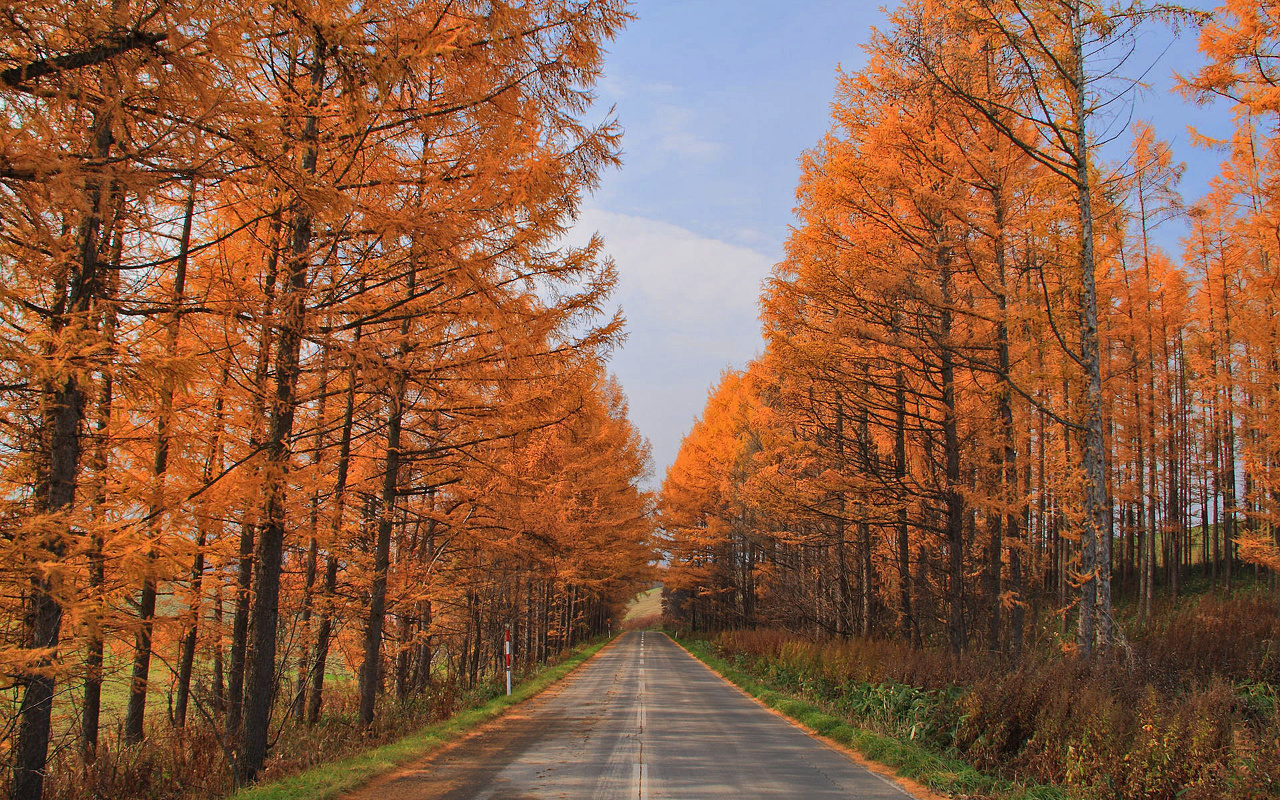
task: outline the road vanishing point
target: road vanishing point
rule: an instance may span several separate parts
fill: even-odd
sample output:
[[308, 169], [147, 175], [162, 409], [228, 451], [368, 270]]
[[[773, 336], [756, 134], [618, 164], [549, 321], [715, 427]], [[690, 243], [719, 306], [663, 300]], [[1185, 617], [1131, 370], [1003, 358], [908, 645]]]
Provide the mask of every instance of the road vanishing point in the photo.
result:
[[374, 781], [345, 800], [659, 800], [742, 799], [746, 798], [902, 800], [913, 795], [743, 694], [659, 632], [630, 632], [620, 637], [555, 686], [453, 746]]

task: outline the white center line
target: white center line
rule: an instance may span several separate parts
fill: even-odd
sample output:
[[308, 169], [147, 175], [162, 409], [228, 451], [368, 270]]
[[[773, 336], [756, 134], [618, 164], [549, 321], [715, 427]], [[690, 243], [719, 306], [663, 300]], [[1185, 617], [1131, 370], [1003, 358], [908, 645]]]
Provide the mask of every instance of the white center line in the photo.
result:
[[646, 684], [644, 662], [644, 632], [641, 636], [639, 665], [637, 670], [638, 682], [638, 718], [639, 736], [637, 757], [638, 761], [634, 766], [633, 778], [636, 788], [635, 796], [640, 800], [648, 800], [649, 793], [648, 786], [648, 766], [644, 761], [644, 735], [647, 724], [647, 706], [645, 700]]

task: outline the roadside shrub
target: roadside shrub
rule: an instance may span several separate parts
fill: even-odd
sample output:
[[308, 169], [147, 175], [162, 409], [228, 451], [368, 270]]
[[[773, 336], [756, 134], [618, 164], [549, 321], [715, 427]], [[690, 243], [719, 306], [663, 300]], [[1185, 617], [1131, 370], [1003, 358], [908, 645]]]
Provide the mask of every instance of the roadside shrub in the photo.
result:
[[1169, 602], [1149, 621], [1127, 625], [1134, 632], [1129, 635], [1130, 666], [1139, 680], [1170, 690], [1183, 689], [1206, 682], [1215, 676], [1233, 683], [1247, 682], [1280, 685], [1280, 619], [1274, 607], [1274, 596], [1253, 592], [1243, 592], [1228, 598], [1209, 594]]
[[1109, 658], [1088, 664], [1049, 650], [1030, 653], [1016, 665], [999, 655], [978, 653], [958, 658], [941, 649], [913, 649], [900, 643], [869, 640], [810, 640], [781, 631], [739, 631], [722, 634], [715, 641], [721, 655], [780, 690], [800, 695], [859, 727], [924, 745], [942, 754], [958, 757], [984, 772], [1016, 781], [1062, 785], [1083, 800], [1249, 800], [1280, 797], [1280, 621], [1267, 598], [1246, 595], [1231, 599], [1208, 595], [1168, 604]]

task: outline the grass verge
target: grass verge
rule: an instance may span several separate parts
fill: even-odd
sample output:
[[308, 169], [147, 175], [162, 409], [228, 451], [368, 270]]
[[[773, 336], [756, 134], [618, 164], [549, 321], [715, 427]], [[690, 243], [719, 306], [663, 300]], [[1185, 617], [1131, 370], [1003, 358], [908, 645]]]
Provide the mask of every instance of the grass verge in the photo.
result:
[[344, 759], [318, 766], [280, 780], [245, 788], [232, 795], [229, 800], [329, 800], [357, 788], [379, 774], [425, 756], [479, 725], [500, 715], [508, 708], [532, 697], [561, 679], [605, 646], [612, 639], [605, 639], [585, 646], [567, 659], [538, 673], [514, 687], [511, 696], [500, 695], [479, 706], [464, 710], [447, 719], [396, 741]]
[[898, 776], [912, 780], [934, 791], [962, 798], [989, 798], [993, 800], [1066, 800], [1070, 797], [1062, 788], [1042, 785], [1026, 786], [981, 773], [965, 762], [927, 749], [909, 741], [904, 741], [853, 726], [807, 699], [777, 690], [732, 662], [719, 656], [708, 640], [680, 638], [676, 641], [687, 651], [723, 677], [763, 703], [825, 738], [857, 752], [868, 759], [892, 768]]

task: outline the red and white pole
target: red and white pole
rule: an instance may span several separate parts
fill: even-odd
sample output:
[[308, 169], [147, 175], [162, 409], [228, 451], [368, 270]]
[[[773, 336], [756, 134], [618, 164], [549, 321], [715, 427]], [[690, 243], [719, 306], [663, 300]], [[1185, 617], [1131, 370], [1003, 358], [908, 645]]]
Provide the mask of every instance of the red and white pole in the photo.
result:
[[504, 641], [506, 677], [506, 693], [508, 696], [512, 694], [511, 660], [511, 641], [510, 628], [505, 629]]

